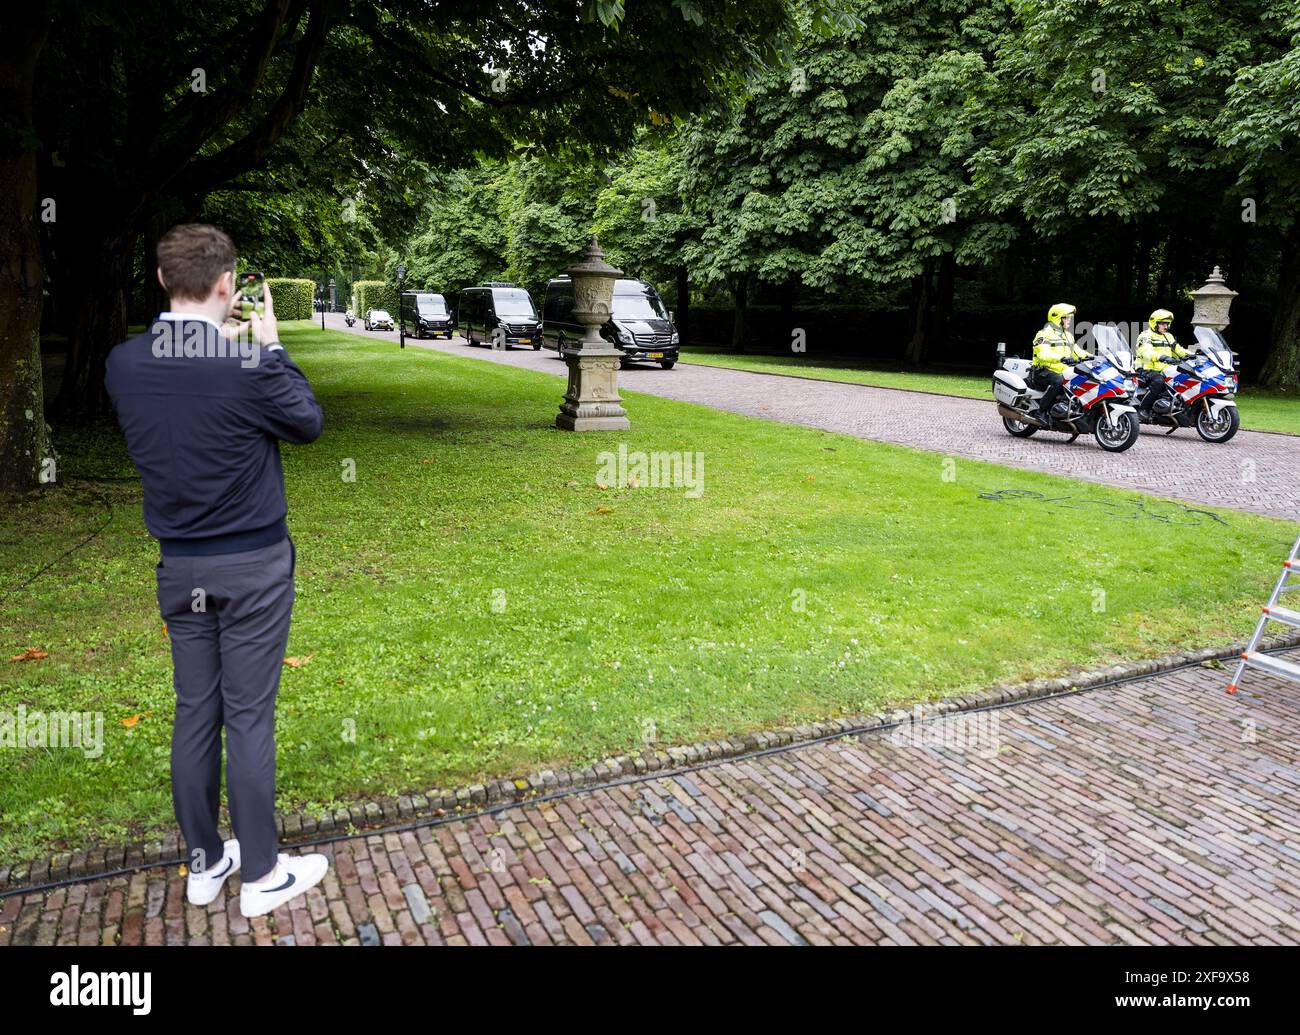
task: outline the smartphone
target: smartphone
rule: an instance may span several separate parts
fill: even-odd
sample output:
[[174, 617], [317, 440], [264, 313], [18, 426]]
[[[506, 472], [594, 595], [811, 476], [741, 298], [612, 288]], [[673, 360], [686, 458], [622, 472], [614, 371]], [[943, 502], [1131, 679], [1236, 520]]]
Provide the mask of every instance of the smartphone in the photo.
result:
[[237, 287], [240, 310], [240, 319], [246, 321], [250, 319], [251, 313], [256, 312], [260, 317], [264, 312], [264, 294], [263, 290], [265, 279], [264, 273], [258, 272], [246, 272], [237, 275]]

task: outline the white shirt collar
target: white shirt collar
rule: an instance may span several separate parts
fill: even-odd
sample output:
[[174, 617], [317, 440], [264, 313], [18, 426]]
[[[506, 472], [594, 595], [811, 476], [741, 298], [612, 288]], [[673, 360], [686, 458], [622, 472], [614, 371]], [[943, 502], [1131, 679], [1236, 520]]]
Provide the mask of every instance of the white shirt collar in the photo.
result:
[[220, 329], [220, 325], [204, 314], [183, 312], [164, 311], [159, 314], [157, 318], [160, 321], [188, 321], [197, 320], [206, 322]]
[[[221, 330], [221, 326], [203, 314], [165, 311], [158, 314], [157, 321], [174, 321], [179, 322], [196, 320], [205, 322]], [[278, 342], [262, 346], [269, 351], [282, 350], [282, 345]]]

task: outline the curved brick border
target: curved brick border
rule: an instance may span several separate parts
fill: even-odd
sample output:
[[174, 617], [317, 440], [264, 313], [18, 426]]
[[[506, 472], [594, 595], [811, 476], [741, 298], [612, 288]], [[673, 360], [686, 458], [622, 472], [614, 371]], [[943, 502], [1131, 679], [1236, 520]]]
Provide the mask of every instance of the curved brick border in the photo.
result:
[[[595, 787], [613, 780], [729, 759], [755, 752], [824, 738], [888, 728], [914, 718], [911, 710], [896, 710], [757, 732], [661, 750], [615, 756], [589, 766], [557, 771], [547, 769], [521, 777], [467, 785], [448, 790], [364, 800], [319, 817], [300, 812], [277, 815], [277, 827], [283, 847], [415, 821], [521, 802], [556, 791]], [[931, 717], [1021, 702], [1131, 679], [1210, 661], [1235, 659], [1246, 646], [1243, 640], [1224, 647], [1210, 648], [1017, 684], [997, 686], [923, 705], [924, 716]], [[0, 892], [10, 894], [37, 886], [115, 871], [183, 863], [181, 832], [175, 829], [160, 839], [109, 846], [94, 846], [11, 865], [0, 865]], [[1300, 631], [1265, 640], [1262, 650], [1300, 646]]]

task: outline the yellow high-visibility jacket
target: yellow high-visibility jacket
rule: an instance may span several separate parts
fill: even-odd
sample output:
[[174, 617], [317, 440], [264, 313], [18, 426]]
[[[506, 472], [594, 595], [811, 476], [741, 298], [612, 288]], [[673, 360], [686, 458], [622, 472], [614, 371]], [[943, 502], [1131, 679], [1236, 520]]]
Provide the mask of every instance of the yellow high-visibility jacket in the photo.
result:
[[1057, 373], [1063, 373], [1067, 361], [1087, 358], [1087, 353], [1077, 345], [1072, 335], [1052, 323], [1048, 323], [1036, 335], [1033, 341], [1033, 366], [1046, 368]]
[[1158, 361], [1160, 356], [1171, 356], [1180, 359], [1190, 355], [1190, 350], [1184, 348], [1178, 344], [1172, 333], [1160, 334], [1152, 330], [1148, 329], [1141, 332], [1137, 340], [1135, 360], [1138, 369], [1151, 370], [1164, 370], [1167, 365]]

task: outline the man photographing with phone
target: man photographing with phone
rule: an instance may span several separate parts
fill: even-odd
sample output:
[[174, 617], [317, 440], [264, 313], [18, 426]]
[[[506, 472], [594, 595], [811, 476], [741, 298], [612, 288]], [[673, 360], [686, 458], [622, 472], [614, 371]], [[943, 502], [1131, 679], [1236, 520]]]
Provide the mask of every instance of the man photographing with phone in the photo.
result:
[[[107, 360], [106, 385], [142, 483], [144, 524], [160, 545], [156, 595], [171, 643], [176, 707], [171, 756], [173, 804], [188, 852], [187, 897], [198, 906], [217, 899], [227, 876], [243, 868], [240, 905], [243, 916], [263, 915], [321, 881], [329, 862], [322, 854], [279, 854], [275, 821], [275, 704], [291, 619], [296, 551], [286, 523], [287, 505], [278, 441], [309, 444], [321, 434], [323, 414], [302, 372], [280, 345], [271, 292], [259, 274], [237, 284], [235, 244], [222, 230], [202, 224], [183, 224], [171, 229], [157, 241], [157, 275], [171, 305], [146, 332], [115, 346]], [[226, 733], [226, 780], [234, 839], [222, 843], [218, 833], [223, 725]], [[252, 333], [255, 363], [231, 345], [237, 331]], [[185, 343], [163, 356], [162, 341]]]

